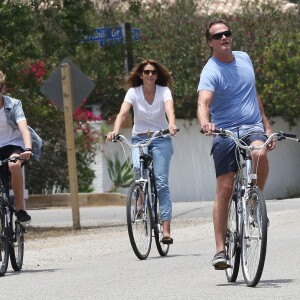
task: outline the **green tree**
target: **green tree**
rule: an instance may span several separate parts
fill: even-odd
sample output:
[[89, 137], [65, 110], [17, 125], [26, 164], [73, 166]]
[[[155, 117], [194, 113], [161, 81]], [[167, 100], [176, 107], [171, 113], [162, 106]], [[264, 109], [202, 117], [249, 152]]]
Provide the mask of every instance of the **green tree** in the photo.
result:
[[[90, 0], [73, 1], [69, 0], [59, 1], [36, 0], [26, 1], [19, 0], [11, 1], [0, 0], [0, 67], [7, 75], [7, 92], [14, 97], [21, 99], [29, 124], [36, 129], [44, 140], [43, 155], [39, 162], [32, 161], [28, 167], [27, 176], [31, 193], [50, 191], [55, 183], [68, 190], [67, 163], [63, 113], [58, 109], [40, 93], [40, 87], [64, 58], [69, 59], [94, 80], [96, 87], [86, 103], [100, 103], [104, 118], [110, 119], [118, 112], [126, 91], [124, 87], [126, 76], [124, 65], [125, 59], [125, 47], [123, 43], [110, 44], [100, 48], [97, 42], [83, 43], [82, 38], [93, 33], [95, 28], [119, 26], [125, 22], [130, 22], [132, 26], [140, 29], [142, 40], [132, 43], [135, 64], [143, 58], [153, 58], [166, 65], [171, 71], [175, 84], [172, 91], [174, 98], [177, 118], [191, 119], [196, 117], [197, 97], [196, 91], [201, 70], [211, 53], [204, 39], [205, 23], [214, 16], [200, 15], [201, 7], [197, 0], [178, 0], [173, 5], [169, 0], [151, 1], [119, 0], [111, 7], [108, 1], [102, 1], [101, 9], [95, 10]], [[230, 22], [233, 32], [234, 49], [247, 51], [252, 59], [255, 69], [257, 81], [257, 87], [269, 117], [283, 116], [291, 125], [298, 121], [300, 112], [299, 61], [299, 5], [284, 14], [273, 0], [263, 4], [244, 0], [242, 4], [242, 12], [223, 16]], [[80, 189], [89, 190], [94, 173], [89, 169], [89, 163], [93, 161], [93, 151], [85, 146], [88, 142], [77, 136], [77, 163]]]
[[[241, 1], [241, 11], [231, 15], [198, 15], [202, 5], [194, 0], [177, 0], [175, 5], [166, 0], [143, 3], [139, 6], [135, 6], [127, 11], [122, 7], [106, 8], [106, 12], [99, 21], [99, 26], [103, 26], [131, 22], [132, 26], [141, 29], [141, 41], [133, 43], [135, 63], [144, 58], [150, 57], [159, 61], [167, 66], [172, 72], [175, 85], [172, 90], [175, 101], [176, 118], [190, 119], [196, 117], [197, 97], [196, 91], [201, 70], [211, 54], [204, 37], [206, 23], [213, 17], [224, 17], [230, 22], [233, 32], [234, 50], [247, 51], [253, 61], [257, 79], [257, 87], [266, 108], [266, 112], [269, 117], [282, 116], [292, 125], [299, 119], [299, 106], [300, 90], [298, 84], [291, 87], [290, 83], [294, 77], [294, 83], [300, 77], [297, 68], [299, 53], [299, 36], [297, 30], [300, 21], [299, 14], [299, 5], [285, 12], [280, 9], [281, 2], [268, 1], [263, 3], [245, 1]], [[110, 74], [110, 87], [102, 89], [99, 94], [104, 112], [109, 112], [108, 115], [117, 114], [125, 92], [122, 88], [123, 66], [119, 55]], [[279, 54], [281, 63], [278, 62], [277, 67], [273, 69], [274, 62], [279, 61], [271, 54], [272, 50]], [[271, 84], [282, 87], [281, 93], [275, 95], [276, 90]], [[283, 65], [286, 61], [289, 67], [289, 73], [285, 74]], [[284, 112], [280, 107], [284, 107], [287, 103], [292, 108]], [[113, 48], [109, 46], [102, 50], [104, 57], [109, 58], [104, 52]], [[285, 51], [284, 42], [288, 39], [289, 45]], [[112, 86], [115, 93], [106, 93]], [[121, 1], [131, 4], [136, 1]], [[106, 64], [110, 65], [110, 58], [106, 60]], [[282, 50], [278, 53], [281, 44]], [[272, 68], [272, 73], [268, 70]]]
[[[80, 57], [76, 54], [92, 50], [94, 45], [80, 42], [83, 36], [92, 32], [94, 27], [89, 21], [94, 13], [93, 6], [89, 0], [75, 1], [63, 1], [63, 7], [60, 6], [61, 1], [31, 1], [14, 1], [0, 1], [0, 16], [1, 20], [0, 37], [0, 66], [7, 76], [7, 93], [14, 97], [22, 100], [24, 110], [29, 124], [36, 129], [44, 141], [43, 154], [39, 163], [32, 160], [28, 166], [26, 176], [29, 193], [51, 192], [53, 185], [59, 185], [64, 191], [69, 189], [68, 175], [63, 112], [58, 109], [40, 93], [40, 87], [63, 58], [67, 57], [76, 64], [85, 73], [85, 67], [80, 64]], [[88, 165], [93, 159], [93, 153], [81, 145], [83, 139], [77, 139], [77, 162], [79, 190], [84, 191], [90, 190], [90, 186], [94, 176]]]

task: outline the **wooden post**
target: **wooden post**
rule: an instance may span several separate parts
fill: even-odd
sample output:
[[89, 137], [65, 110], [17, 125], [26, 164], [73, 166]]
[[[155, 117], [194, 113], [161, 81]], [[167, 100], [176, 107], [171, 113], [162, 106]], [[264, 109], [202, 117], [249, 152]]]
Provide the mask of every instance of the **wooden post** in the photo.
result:
[[69, 174], [70, 194], [70, 198], [72, 206], [73, 229], [80, 229], [79, 203], [78, 191], [77, 172], [76, 166], [75, 145], [74, 131], [73, 116], [73, 100], [71, 78], [70, 65], [67, 63], [62, 63], [61, 66], [62, 91], [63, 95], [64, 113], [65, 120], [66, 140], [67, 149], [68, 167]]

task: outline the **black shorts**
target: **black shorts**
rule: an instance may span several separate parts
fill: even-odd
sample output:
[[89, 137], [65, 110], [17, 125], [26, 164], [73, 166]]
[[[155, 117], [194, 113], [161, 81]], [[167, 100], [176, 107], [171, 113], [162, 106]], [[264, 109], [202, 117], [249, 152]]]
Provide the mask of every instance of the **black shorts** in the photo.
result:
[[7, 145], [5, 146], [0, 148], [0, 160], [3, 160], [8, 158], [13, 154], [20, 154], [25, 151], [24, 150], [22, 147], [13, 145]]

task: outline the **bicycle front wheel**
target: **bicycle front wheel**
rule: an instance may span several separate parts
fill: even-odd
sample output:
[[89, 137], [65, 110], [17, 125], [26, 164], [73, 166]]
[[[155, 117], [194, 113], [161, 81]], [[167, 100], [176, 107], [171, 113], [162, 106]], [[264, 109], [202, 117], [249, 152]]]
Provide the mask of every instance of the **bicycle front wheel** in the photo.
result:
[[14, 270], [14, 271], [18, 271], [22, 269], [23, 264], [24, 250], [24, 240], [25, 228], [17, 221], [14, 213], [11, 213], [11, 217], [12, 217], [10, 226], [11, 238], [9, 245], [9, 251], [11, 263], [11, 265]]
[[237, 194], [235, 193], [232, 197], [229, 203], [228, 209], [227, 230], [225, 243], [225, 247], [228, 260], [230, 267], [226, 269], [226, 275], [228, 282], [235, 282], [237, 278], [239, 270], [240, 262], [240, 256], [241, 250], [239, 241], [238, 226], [238, 221], [237, 198]]
[[154, 206], [154, 211], [155, 209], [154, 215], [155, 213], [154, 232], [155, 240], [157, 248], [158, 251], [161, 256], [166, 256], [168, 253], [169, 249], [169, 245], [167, 244], [163, 244], [162, 241], [163, 236], [162, 223], [160, 217], [159, 201], [157, 198], [157, 201]]
[[133, 183], [130, 188], [128, 193], [127, 200], [127, 221], [128, 233], [131, 245], [133, 250], [135, 254], [139, 259], [143, 260], [147, 258], [150, 252], [152, 239], [151, 214], [150, 204], [144, 193], [141, 185], [137, 183]]
[[267, 210], [263, 194], [259, 189], [255, 188], [249, 191], [249, 198], [246, 207], [247, 211], [246, 214], [247, 220], [244, 220], [243, 224], [242, 259], [242, 268], [245, 281], [249, 287], [255, 287], [258, 283], [261, 277], [263, 271], [267, 246]]
[[0, 232], [1, 236], [0, 241], [0, 276], [4, 276], [6, 272], [8, 267], [9, 255], [9, 250], [8, 229], [7, 216], [4, 209], [0, 209], [0, 227], [1, 225]]

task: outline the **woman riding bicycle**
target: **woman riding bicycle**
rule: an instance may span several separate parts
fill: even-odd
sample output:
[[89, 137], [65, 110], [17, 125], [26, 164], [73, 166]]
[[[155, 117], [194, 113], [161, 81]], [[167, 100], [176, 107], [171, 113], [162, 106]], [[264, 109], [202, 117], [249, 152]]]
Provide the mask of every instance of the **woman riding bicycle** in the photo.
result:
[[[133, 68], [127, 80], [127, 84], [128, 90], [115, 121], [113, 132], [109, 132], [106, 139], [112, 141], [119, 132], [126, 115], [127, 115], [133, 107], [134, 117], [134, 125], [132, 131], [132, 143], [142, 142], [148, 140], [155, 131], [168, 128], [173, 137], [176, 132], [176, 122], [174, 110], [173, 100], [170, 88], [172, 84], [172, 78], [170, 73], [166, 67], [153, 60], [146, 59]], [[171, 137], [155, 139], [149, 147], [153, 157], [153, 163], [157, 189], [160, 206], [161, 217], [163, 228], [163, 237], [162, 242], [166, 244], [172, 244], [173, 240], [170, 236], [170, 225], [172, 217], [172, 204], [168, 182], [170, 161], [173, 153], [173, 146]], [[137, 179], [139, 176], [139, 153], [137, 147], [132, 154], [134, 170]]]

